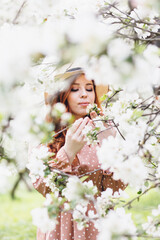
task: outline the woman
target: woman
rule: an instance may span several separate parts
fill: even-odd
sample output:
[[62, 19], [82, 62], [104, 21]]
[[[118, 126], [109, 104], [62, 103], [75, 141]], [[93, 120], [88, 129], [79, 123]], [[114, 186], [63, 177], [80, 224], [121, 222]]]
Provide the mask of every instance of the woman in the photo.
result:
[[[81, 68], [75, 68], [65, 72], [65, 77], [72, 82], [68, 91], [60, 93], [52, 103], [61, 102], [66, 105], [68, 111], [74, 114], [76, 120], [66, 133], [63, 132], [57, 135], [54, 141], [48, 145], [48, 146], [52, 152], [56, 153], [56, 163], [54, 160], [50, 161], [50, 167], [59, 169], [67, 173], [73, 174], [78, 176], [92, 171], [100, 167], [96, 153], [96, 147], [88, 146], [85, 141], [85, 137], [83, 134], [83, 129], [88, 125], [93, 125], [92, 119], [96, 117], [96, 112], [91, 112], [90, 117], [86, 116], [86, 109], [89, 103], [90, 104], [96, 103], [100, 108], [100, 104], [97, 90], [94, 81], [87, 80]], [[58, 218], [59, 223], [54, 231], [44, 234], [38, 229], [37, 240], [67, 240], [76, 239], [74, 240], [87, 239], [96, 240], [97, 232], [92, 222], [90, 222], [88, 227], [80, 231], [77, 228], [76, 222], [73, 222], [71, 213], [61, 213]], [[113, 173], [106, 171], [100, 170], [90, 174], [89, 177], [86, 181], [92, 180], [94, 185], [96, 185], [100, 193], [107, 188], [112, 188], [114, 192], [124, 188], [122, 181], [115, 181], [112, 177]], [[45, 196], [50, 190], [50, 189], [45, 186], [42, 179], [38, 179], [34, 186], [37, 190]], [[111, 135], [115, 136], [115, 130], [111, 129], [103, 132], [98, 135], [100, 142], [105, 138]], [[88, 204], [88, 210], [95, 210], [93, 204]]]

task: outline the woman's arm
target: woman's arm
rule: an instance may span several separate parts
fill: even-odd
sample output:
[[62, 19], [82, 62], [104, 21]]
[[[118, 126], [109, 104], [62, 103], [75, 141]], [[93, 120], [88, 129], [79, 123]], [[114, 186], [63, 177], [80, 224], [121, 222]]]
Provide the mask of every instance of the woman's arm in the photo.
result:
[[83, 118], [85, 119], [81, 118], [77, 120], [76, 120], [72, 126], [67, 132], [65, 140], [64, 150], [67, 155], [70, 162], [71, 165], [76, 155], [83, 147], [86, 144], [85, 137], [82, 132], [86, 125], [90, 124], [91, 120], [87, 117]]
[[[66, 153], [65, 152], [64, 147], [61, 147], [59, 151], [58, 151], [55, 159], [49, 161], [49, 165], [51, 170], [56, 169], [58, 169], [66, 173], [71, 174], [77, 174], [77, 170], [79, 163], [79, 159], [78, 161], [77, 155], [74, 160], [74, 164], [78, 166], [76, 168], [73, 164], [71, 165], [68, 157]], [[44, 178], [40, 177], [33, 183], [34, 188], [39, 192], [45, 197], [47, 193], [51, 192], [51, 189], [47, 186], [46, 185]]]
[[74, 173], [73, 169], [73, 165], [72, 163], [73, 163], [77, 162], [77, 166], [79, 162], [79, 161], [77, 156], [75, 155], [73, 160], [71, 164], [70, 158], [69, 160], [69, 158], [68, 155], [65, 150], [65, 146], [61, 147], [59, 151], [57, 153], [56, 157], [52, 160], [49, 161], [49, 165], [51, 169], [51, 170], [56, 169], [58, 169], [66, 173], [72, 174]]
[[49, 164], [52, 169], [56, 168], [65, 172], [72, 173], [73, 169], [77, 164], [76, 159], [78, 159], [77, 157], [77, 153], [82, 149], [85, 144], [86, 143], [84, 139], [85, 137], [82, 133], [82, 132], [84, 128], [89, 122], [90, 121], [88, 117], [84, 118], [85, 119], [82, 118], [78, 119], [67, 132], [65, 139], [65, 143], [63, 147], [59, 150], [56, 156], [56, 158], [50, 161]]
[[[56, 155], [56, 157], [48, 162], [51, 169], [52, 170], [57, 169], [69, 174], [76, 175], [77, 175], [79, 164], [80, 166], [79, 161], [77, 155], [78, 152], [82, 149], [86, 142], [84, 140], [84, 136], [82, 135], [82, 131], [86, 125], [90, 120], [87, 116], [86, 118], [82, 118], [77, 120], [67, 132], [64, 146], [60, 148]], [[43, 178], [40, 178], [33, 184], [36, 189], [44, 196], [49, 192], [51, 191], [49, 187], [46, 187], [45, 183]]]
[[[69, 159], [64, 149], [64, 146], [60, 148], [56, 155], [56, 157], [48, 162], [50, 167], [51, 172], [52, 171], [55, 169], [57, 169], [64, 172], [69, 174], [76, 175], [79, 165], [79, 161], [77, 156], [76, 155], [72, 163], [73, 164], [71, 164]], [[47, 185], [46, 187], [45, 178], [39, 177], [33, 184], [34, 188], [38, 191], [45, 197], [47, 193], [51, 192], [51, 190]], [[56, 146], [56, 141], [55, 144]]]

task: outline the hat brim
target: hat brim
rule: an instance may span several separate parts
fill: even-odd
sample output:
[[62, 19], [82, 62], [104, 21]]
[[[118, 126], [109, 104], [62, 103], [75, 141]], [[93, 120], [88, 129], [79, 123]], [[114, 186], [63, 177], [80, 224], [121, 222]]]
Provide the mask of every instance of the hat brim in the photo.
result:
[[65, 72], [61, 74], [55, 75], [54, 79], [55, 77], [55, 80], [64, 80], [72, 76], [79, 74], [83, 74], [85, 72], [82, 70], [74, 70], [76, 71], [71, 71]]
[[97, 96], [99, 103], [103, 102], [102, 96], [103, 97], [106, 93], [107, 95], [107, 93], [109, 90], [109, 86], [107, 85], [96, 85], [96, 90]]
[[[62, 81], [66, 79], [66, 80], [70, 77], [75, 76], [73, 75], [84, 74], [86, 73], [82, 70], [84, 69], [80, 69], [78, 70], [65, 72], [54, 76], [55, 80], [62, 80]], [[100, 104], [103, 101], [102, 98], [109, 90], [109, 86], [108, 85], [104, 85], [100, 84], [101, 85], [96, 85], [96, 89], [97, 97]], [[44, 93], [45, 99], [45, 104], [48, 104], [49, 103], [47, 99], [49, 98], [49, 94], [46, 92]]]

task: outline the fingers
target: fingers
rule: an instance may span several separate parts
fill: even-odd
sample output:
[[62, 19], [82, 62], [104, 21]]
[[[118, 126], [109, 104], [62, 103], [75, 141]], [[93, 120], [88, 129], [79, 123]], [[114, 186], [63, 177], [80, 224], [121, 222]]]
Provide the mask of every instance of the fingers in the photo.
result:
[[76, 135], [77, 137], [82, 134], [82, 132], [84, 128], [88, 123], [90, 120], [88, 117], [86, 117], [83, 119], [83, 123], [82, 121], [78, 128], [76, 132]]
[[69, 132], [68, 137], [70, 138], [71, 136], [72, 140], [77, 141], [79, 142], [84, 141], [85, 137], [84, 133], [83, 135], [83, 128], [84, 130], [85, 126], [90, 125], [94, 127], [94, 125], [92, 121], [89, 117], [85, 117], [84, 119], [82, 118], [79, 119], [75, 121], [75, 122], [72, 127], [68, 130]]
[[93, 121], [91, 121], [86, 125], [93, 127], [91, 128], [95, 128], [95, 123], [94, 125]]
[[101, 110], [100, 112], [100, 116], [104, 116], [103, 112]]
[[96, 112], [94, 111], [93, 110], [90, 114], [91, 119], [93, 119], [97, 117], [98, 116]]
[[70, 133], [71, 131], [73, 135], [75, 133], [82, 122], [83, 120], [83, 118], [79, 118], [81, 119], [76, 120], [71, 128], [70, 129]]

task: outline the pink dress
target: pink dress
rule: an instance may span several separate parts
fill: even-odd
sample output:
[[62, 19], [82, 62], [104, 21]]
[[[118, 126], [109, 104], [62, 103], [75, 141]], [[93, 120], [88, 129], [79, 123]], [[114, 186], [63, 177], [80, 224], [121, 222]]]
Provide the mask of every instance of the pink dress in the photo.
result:
[[[38, 229], [37, 234], [37, 240], [91, 240], [95, 240], [98, 233], [92, 222], [88, 222], [89, 226], [80, 231], [77, 229], [76, 222], [72, 221], [72, 214], [65, 212], [66, 213], [61, 213], [58, 217], [59, 224], [57, 225], [55, 230], [47, 233], [46, 234], [42, 233], [40, 229]], [[100, 168], [100, 167], [96, 153], [96, 147], [90, 147], [86, 144], [77, 155], [71, 166], [68, 159], [63, 147], [58, 151], [56, 158], [59, 160], [55, 163], [53, 160], [53, 166], [65, 172], [70, 173], [77, 175], [80, 175], [94, 170]], [[113, 173], [106, 171], [100, 170], [90, 174], [89, 178], [85, 181], [92, 180], [94, 185], [96, 185], [100, 192], [108, 188], [112, 188], [114, 192], [125, 188], [124, 184], [120, 181], [115, 181], [112, 177]], [[41, 193], [45, 196], [45, 194], [50, 191], [44, 184], [42, 179], [38, 179], [34, 184], [34, 187]], [[95, 210], [93, 204], [88, 204], [88, 210]]]

